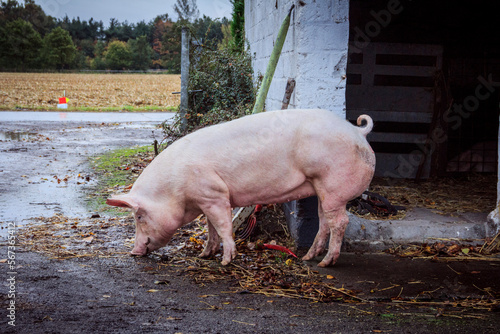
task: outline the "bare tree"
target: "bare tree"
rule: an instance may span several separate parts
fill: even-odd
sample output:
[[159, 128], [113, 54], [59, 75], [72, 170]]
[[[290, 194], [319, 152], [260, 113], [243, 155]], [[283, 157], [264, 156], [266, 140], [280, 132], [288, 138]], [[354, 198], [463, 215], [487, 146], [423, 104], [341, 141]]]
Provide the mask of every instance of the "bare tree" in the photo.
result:
[[177, 2], [174, 6], [174, 10], [175, 10], [179, 17], [179, 21], [185, 21], [192, 22], [198, 18], [199, 16], [199, 11], [197, 7], [196, 0], [177, 0]]

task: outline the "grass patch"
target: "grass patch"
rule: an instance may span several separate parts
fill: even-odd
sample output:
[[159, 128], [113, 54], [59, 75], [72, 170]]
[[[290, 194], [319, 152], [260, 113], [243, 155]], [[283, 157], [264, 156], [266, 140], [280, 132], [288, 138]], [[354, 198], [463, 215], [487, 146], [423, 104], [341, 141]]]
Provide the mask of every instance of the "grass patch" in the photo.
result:
[[110, 151], [102, 155], [91, 157], [90, 162], [91, 166], [95, 173], [97, 180], [96, 186], [90, 195], [89, 204], [93, 209], [102, 212], [111, 212], [115, 213], [124, 211], [120, 209], [116, 209], [106, 205], [106, 199], [111, 195], [117, 193], [126, 192], [136, 180], [140, 173], [151, 161], [154, 157], [154, 147], [151, 145], [149, 146], [126, 148]]

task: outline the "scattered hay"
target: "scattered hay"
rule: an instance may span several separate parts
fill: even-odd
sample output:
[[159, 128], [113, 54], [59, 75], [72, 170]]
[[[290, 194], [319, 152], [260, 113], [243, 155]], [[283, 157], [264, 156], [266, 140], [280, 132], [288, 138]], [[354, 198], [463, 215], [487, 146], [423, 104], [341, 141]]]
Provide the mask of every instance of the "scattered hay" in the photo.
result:
[[500, 257], [498, 255], [500, 252], [500, 232], [493, 239], [489, 238], [485, 240], [482, 246], [463, 244], [458, 240], [452, 239], [446, 239], [440, 238], [438, 243], [430, 244], [399, 246], [385, 250], [386, 253], [397, 255], [401, 257], [406, 257], [426, 259], [430, 259], [438, 261], [460, 261], [464, 260], [473, 261], [500, 261]]
[[46, 254], [55, 259], [62, 259], [86, 257], [110, 257], [123, 256], [129, 252], [128, 249], [133, 244], [133, 240], [125, 239], [121, 244], [114, 241], [118, 239], [116, 236], [133, 233], [133, 225], [125, 219], [118, 219], [114, 218], [106, 219], [92, 219], [86, 220], [74, 218], [68, 218], [62, 215], [56, 215], [49, 218], [40, 217], [33, 219], [25, 225], [19, 226], [18, 235], [18, 242], [24, 249], [32, 251]]
[[412, 180], [404, 179], [390, 179], [375, 178], [372, 183], [370, 190], [379, 194], [385, 197], [394, 205], [399, 205], [406, 206], [408, 210], [417, 207], [422, 207], [430, 209], [436, 213], [446, 215], [461, 214], [467, 212], [489, 212], [496, 206], [497, 188], [497, 175], [489, 175], [473, 174], [466, 177], [458, 178], [439, 178], [427, 180], [417, 183]]
[[360, 299], [355, 296], [355, 292], [342, 288], [336, 288], [334, 282], [330, 280], [325, 282], [325, 276], [313, 270], [300, 260], [282, 252], [261, 249], [255, 245], [272, 242], [288, 246], [295, 251], [292, 240], [287, 230], [282, 227], [285, 221], [283, 212], [278, 206], [270, 205], [257, 215], [258, 226], [249, 240], [236, 240], [238, 255], [228, 266], [220, 266], [220, 253], [211, 259], [202, 259], [197, 256], [202, 252], [206, 237], [205, 218], [202, 216], [178, 231], [170, 243], [177, 245], [171, 257], [164, 254], [159, 258], [167, 259], [168, 265], [176, 267], [178, 271], [189, 277], [198, 284], [204, 284], [220, 281], [232, 282], [233, 286], [230, 289], [232, 293], [252, 293], [275, 297], [304, 298], [319, 302], [348, 301], [356, 301]]
[[[177, 231], [169, 245], [151, 254], [149, 259], [160, 267], [166, 267], [192, 279], [196, 284], [204, 285], [216, 282], [224, 282], [230, 285], [226, 293], [245, 293], [260, 294], [269, 297], [301, 298], [315, 302], [370, 303], [375, 302], [358, 296], [361, 291], [353, 291], [338, 285], [338, 281], [332, 275], [321, 275], [300, 260], [292, 257], [285, 253], [258, 248], [252, 245], [278, 240], [278, 244], [287, 245], [289, 238], [283, 230], [264, 230], [265, 226], [274, 225], [262, 219], [284, 219], [279, 209], [272, 206], [261, 211], [259, 228], [251, 239], [237, 241], [238, 256], [227, 266], [220, 266], [220, 252], [211, 259], [202, 259], [198, 257], [202, 250], [207, 236], [205, 220], [202, 216]], [[88, 257], [126, 257], [133, 246], [134, 227], [131, 217], [120, 219], [106, 219], [100, 218], [81, 220], [57, 215], [48, 219], [38, 218], [18, 230], [18, 242], [24, 249], [43, 253], [53, 258], [61, 260]], [[481, 246], [468, 246], [468, 255], [464, 251], [467, 247], [447, 244], [442, 240], [434, 245], [428, 245], [405, 249], [400, 247], [389, 252], [393, 254], [407, 256], [420, 256], [432, 259], [437, 258], [476, 259], [493, 250], [498, 251], [500, 240], [498, 236]], [[464, 310], [489, 310], [498, 308], [499, 304], [498, 296], [493, 291], [483, 291], [486, 298], [480, 299], [454, 300], [447, 302], [418, 301], [410, 299], [397, 298], [391, 301], [402, 305], [426, 307], [444, 307], [448, 305]], [[457, 312], [457, 316], [466, 317], [470, 315]], [[453, 316], [449, 311], [442, 316]]]

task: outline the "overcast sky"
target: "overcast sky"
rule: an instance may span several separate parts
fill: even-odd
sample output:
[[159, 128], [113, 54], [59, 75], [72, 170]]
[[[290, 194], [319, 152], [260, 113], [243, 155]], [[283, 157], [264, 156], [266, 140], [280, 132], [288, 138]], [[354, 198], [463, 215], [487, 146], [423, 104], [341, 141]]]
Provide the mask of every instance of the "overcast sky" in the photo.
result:
[[[143, 20], [147, 22], [153, 19], [158, 15], [167, 13], [176, 21], [178, 17], [173, 8], [177, 0], [35, 0], [35, 3], [41, 6], [45, 13], [56, 18], [62, 18], [67, 15], [70, 19], [78, 17], [82, 20], [88, 21], [92, 16], [97, 21], [102, 20], [105, 26], [109, 25], [110, 18], [115, 18], [122, 22], [126, 20], [130, 23], [136, 23]], [[197, 4], [200, 14], [200, 18], [204, 15], [211, 17], [212, 19], [225, 17], [231, 18], [232, 6], [229, 0], [197, 0]]]

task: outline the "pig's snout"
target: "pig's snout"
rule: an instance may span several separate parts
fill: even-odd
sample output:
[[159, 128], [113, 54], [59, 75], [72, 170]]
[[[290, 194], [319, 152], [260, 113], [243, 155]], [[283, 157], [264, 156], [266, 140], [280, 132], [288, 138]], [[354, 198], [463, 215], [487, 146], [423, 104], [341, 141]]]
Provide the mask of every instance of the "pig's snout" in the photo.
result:
[[146, 242], [143, 244], [142, 245], [137, 242], [136, 242], [132, 251], [131, 250], [131, 255], [138, 256], [144, 256], [151, 252], [148, 247], [151, 241], [149, 237], [148, 237]]
[[134, 256], [143, 256], [147, 255], [148, 251], [147, 247], [144, 249], [138, 247], [134, 247], [130, 254]]

